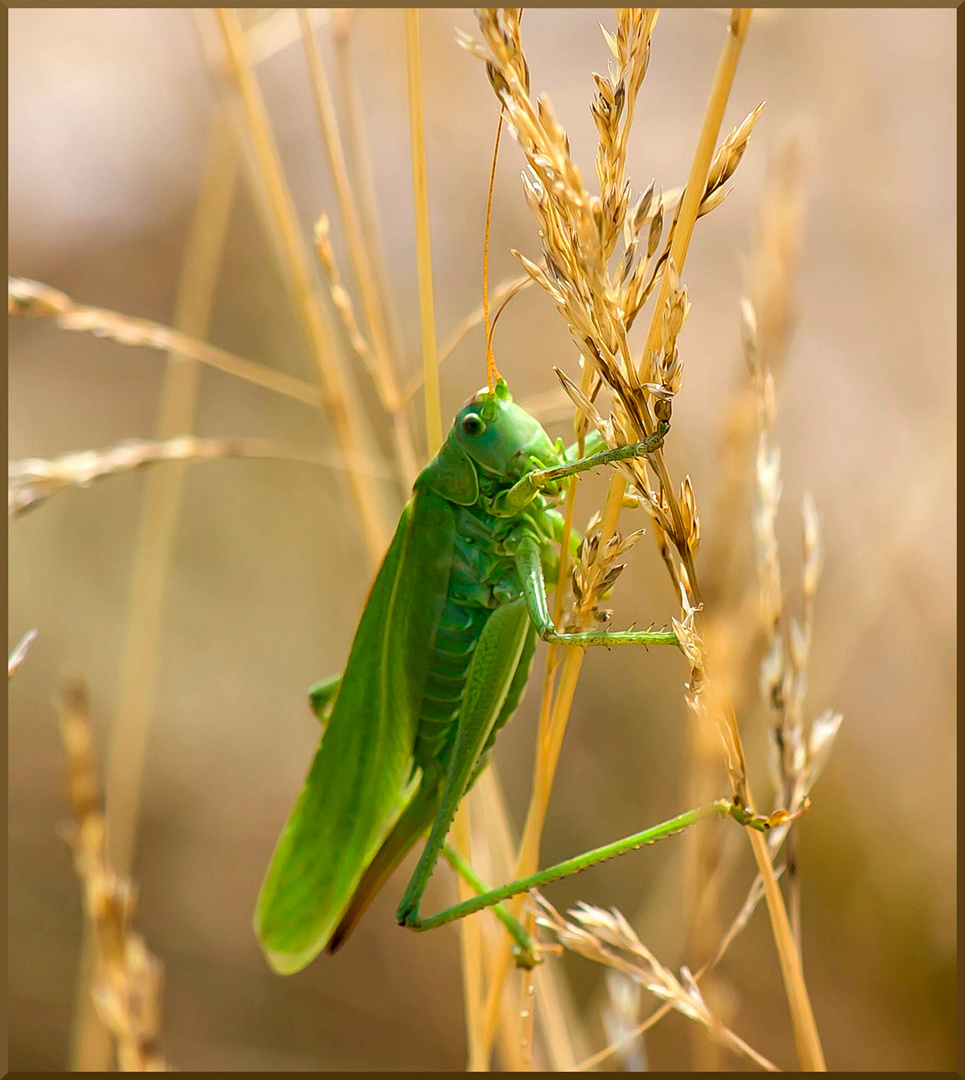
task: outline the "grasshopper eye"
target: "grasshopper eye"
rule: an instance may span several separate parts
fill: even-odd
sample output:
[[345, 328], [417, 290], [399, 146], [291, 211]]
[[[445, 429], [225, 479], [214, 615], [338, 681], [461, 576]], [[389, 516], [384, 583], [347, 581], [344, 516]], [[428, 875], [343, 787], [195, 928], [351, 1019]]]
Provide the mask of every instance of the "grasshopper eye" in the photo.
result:
[[482, 419], [476, 414], [470, 413], [465, 416], [461, 422], [461, 426], [464, 433], [471, 438], [475, 438], [481, 435], [486, 429], [486, 425]]

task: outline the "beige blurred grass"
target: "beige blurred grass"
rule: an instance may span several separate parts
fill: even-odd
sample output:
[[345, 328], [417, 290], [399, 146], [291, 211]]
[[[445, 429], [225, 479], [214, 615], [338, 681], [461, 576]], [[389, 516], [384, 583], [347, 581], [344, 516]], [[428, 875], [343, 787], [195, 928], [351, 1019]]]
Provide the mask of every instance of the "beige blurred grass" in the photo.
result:
[[[834, 150], [819, 162], [802, 282], [802, 323], [789, 361], [783, 436], [786, 486], [815, 486], [827, 528], [828, 569], [816, 615], [811, 692], [848, 715], [848, 731], [804, 831], [805, 947], [831, 1062], [919, 1064], [947, 1061], [951, 1042], [939, 988], [952, 970], [953, 834], [908, 832], [901, 806], [950, 812], [953, 687], [949, 651], [924, 628], [954, 626], [949, 591], [931, 567], [954, 535], [939, 492], [950, 477], [951, 411], [940, 406], [952, 383], [949, 295], [924, 286], [918, 266], [950, 259], [941, 237], [902, 234], [895, 265], [916, 312], [931, 311], [924, 401], [899, 392], [905, 341], [920, 344], [920, 322], [889, 297], [880, 251], [904, 192], [948, 206], [951, 171], [918, 178], [904, 144], [927, 142], [929, 129], [902, 127], [900, 86], [911, 96], [910, 60], [926, 41], [940, 52], [941, 36], [924, 16], [870, 37], [839, 15], [790, 15], [764, 27], [742, 70], [770, 105], [800, 100], [800, 84]], [[166, 1044], [178, 1064], [459, 1061], [459, 1020], [452, 1007], [452, 942], [397, 940], [389, 898], [366, 919], [370, 936], [350, 963], [306, 975], [301, 992], [267, 979], [249, 939], [247, 911], [274, 831], [310, 752], [311, 726], [302, 727], [301, 687], [340, 663], [366, 581], [338, 498], [316, 477], [238, 461], [191, 472], [162, 649], [165, 676], [149, 761], [146, 828], [139, 857], [153, 942], [168, 964], [170, 991], [214, 1010], [181, 1028], [170, 1008]], [[42, 1038], [23, 1010], [38, 992], [62, 1017], [77, 945], [67, 890], [55, 891], [64, 857], [42, 838], [58, 810], [44, 704], [60, 663], [73, 653], [110, 698], [137, 480], [117, 478], [89, 491], [63, 494], [12, 529], [12, 637], [37, 624], [42, 635], [11, 689], [11, 883], [15, 1041], [28, 1062], [52, 1055], [64, 1024]], [[681, 805], [672, 749], [679, 744], [679, 691], [652, 656], [632, 666], [613, 657], [591, 661], [564, 753], [547, 841], [559, 857], [641, 825]], [[13, 326], [11, 456], [48, 455], [148, 433], [155, 389], [147, 373], [117, 375], [130, 358]], [[469, 130], [463, 160], [446, 152], [476, 105], [481, 128], [492, 114], [483, 92], [473, 98], [443, 14], [425, 26], [431, 181], [450, 212], [433, 221], [441, 331], [478, 302], [479, 213], [489, 139]], [[714, 483], [707, 430], [720, 414], [719, 394], [736, 365], [736, 294], [718, 268], [747, 246], [762, 163], [743, 163], [743, 183], [688, 264], [687, 289], [701, 299], [687, 328], [689, 363], [700, 363], [700, 383], [684, 388], [692, 412], [675, 415], [675, 437], [688, 439], [687, 460], [705, 460], [698, 491]], [[170, 224], [111, 243], [31, 247], [21, 223], [12, 269], [50, 282], [83, 301], [169, 320], [158, 269], [177, 265]], [[296, 375], [309, 372], [249, 204], [236, 210], [212, 341]], [[660, 60], [708, 64], [698, 47], [721, 31], [710, 15], [664, 13], [642, 112], [655, 131], [645, 150], [658, 157], [675, 146], [680, 177], [701, 107]], [[212, 436], [253, 426], [252, 435], [318, 435], [301, 411], [210, 376], [200, 423]], [[498, 332], [513, 343], [510, 377], [531, 392], [544, 389], [549, 355], [568, 351], [530, 291], [509, 307]], [[565, 37], [572, 61], [555, 75], [536, 11], [527, 14], [527, 39], [579, 151], [588, 84], [568, 89], [574, 71], [588, 70], [586, 35]], [[304, 85], [292, 85], [294, 65], [274, 64], [264, 75], [276, 106], [302, 92], [304, 127], [284, 109], [280, 152], [294, 155], [320, 192], [326, 182]], [[727, 975], [774, 1044], [759, 1047], [773, 1057], [787, 1052], [764, 940]], [[580, 878], [574, 897], [615, 899], [629, 914], [659, 883], [670, 857], [645, 851], [631, 867]], [[502, 170], [494, 250], [534, 249], [511, 166]], [[532, 701], [500, 740], [510, 802], [519, 812], [532, 740]], [[658, 621], [670, 604], [658, 572], [634, 564], [620, 615], [636, 617], [642, 601]], [[364, 92], [380, 155], [400, 151], [385, 88], [387, 62]], [[469, 339], [442, 374], [450, 409], [480, 380], [478, 340]], [[405, 279], [412, 249], [402, 192], [387, 248], [403, 311], [413, 310]], [[902, 466], [930, 417], [929, 480], [912, 489], [895, 513]], [[399, 60], [400, 38], [390, 19], [359, 16], [365, 50]], [[876, 199], [854, 208], [844, 166], [869, 169], [890, 147], [891, 169], [876, 168]], [[657, 910], [643, 939], [673, 956], [674, 929]], [[652, 708], [620, 717], [612, 688], [618, 678]], [[673, 1028], [650, 1041], [651, 1057], [680, 1060]], [[899, 39], [904, 59], [886, 86], [876, 73]], [[906, 988], [903, 1026], [889, 1012], [898, 971]], [[299, 204], [308, 227], [321, 198], [306, 185]], [[328, 1002], [341, 1022], [311, 1026], [320, 999]], [[20, 63], [34, 61], [46, 36], [35, 31]], [[848, 83], [846, 56], [867, 76], [868, 85]], [[268, 1011], [260, 1025], [238, 1023], [258, 1003]], [[13, 136], [12, 172], [31, 164]], [[881, 467], [879, 498], [860, 476]], [[941, 131], [943, 99], [934, 91], [930, 114]], [[642, 157], [646, 177], [675, 171]], [[372, 1043], [373, 1015], [392, 1036]], [[608, 701], [605, 724], [589, 703]], [[403, 329], [413, 357], [414, 321]], [[585, 994], [587, 975], [571, 972]], [[392, 184], [379, 197], [393, 206]]]

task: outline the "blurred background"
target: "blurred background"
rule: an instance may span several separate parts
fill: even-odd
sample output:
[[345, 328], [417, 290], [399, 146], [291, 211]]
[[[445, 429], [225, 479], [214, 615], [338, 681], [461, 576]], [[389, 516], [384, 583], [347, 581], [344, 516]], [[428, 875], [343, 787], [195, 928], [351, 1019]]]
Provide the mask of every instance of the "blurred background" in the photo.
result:
[[[753, 19], [723, 129], [767, 101], [726, 203], [697, 225], [684, 276], [693, 308], [679, 344], [686, 368], [667, 456], [672, 475], [694, 480], [707, 559], [713, 558], [722, 430], [731, 393], [745, 381], [737, 311], [769, 162], [792, 133], [810, 147], [795, 333], [777, 388], [783, 488], [780, 534], [794, 608], [803, 491], [813, 491], [823, 525], [826, 565], [817, 600], [807, 716], [840, 709], [845, 724], [799, 833], [806, 977], [832, 1069], [954, 1069], [956, 937], [955, 724], [955, 32], [953, 11], [763, 11]], [[166, 967], [162, 1050], [179, 1069], [462, 1068], [465, 1049], [457, 934], [405, 935], [391, 918], [410, 863], [383, 892], [345, 950], [284, 981], [268, 972], [250, 926], [262, 873], [318, 740], [304, 689], [342, 666], [371, 576], [354, 508], [335, 474], [313, 464], [231, 459], [187, 466], [163, 605], [133, 876], [141, 892], [137, 925]], [[208, 11], [12, 10], [9, 17], [9, 272], [48, 283], [78, 301], [171, 324], [181, 266], [223, 95], [218, 28]], [[86, 677], [102, 762], [119, 704], [141, 506], [148, 477], [142, 470], [65, 491], [9, 525], [9, 641], [40, 631], [9, 692], [9, 1067], [19, 1070], [63, 1069], [68, 1059], [83, 927], [78, 885], [57, 827], [67, 816], [54, 694], [65, 669]], [[543, 844], [544, 865], [663, 819], [687, 806], [687, 737], [680, 662], [660, 653], [590, 651], [562, 755]], [[44, 457], [153, 436], [166, 363], [162, 353], [62, 331], [49, 321], [10, 321], [9, 458]], [[497, 112], [482, 66], [456, 46], [454, 28], [475, 29], [470, 11], [424, 11], [422, 38], [436, 310], [440, 341], [480, 301], [484, 206]], [[402, 11], [363, 10], [352, 22], [350, 42], [406, 376], [421, 364]], [[314, 370], [244, 163], [233, 196], [206, 341], [307, 381]], [[668, 190], [685, 180], [726, 24], [722, 11], [669, 10], [660, 15], [631, 145], [629, 175], [637, 193], [654, 178]], [[246, 10], [245, 25], [271, 18], [257, 72], [305, 237], [321, 210], [331, 214], [334, 252], [350, 290], [354, 284], [294, 16]], [[668, 841], [547, 890], [559, 908], [579, 900], [620, 908], [664, 964], [692, 963], [682, 918], [684, 845]], [[610, 12], [532, 10], [522, 23], [534, 88], [548, 92], [592, 188], [595, 133], [588, 109]], [[735, 1030], [784, 1068], [795, 1064], [786, 1000], [763, 909], [721, 964], [717, 1003]], [[328, 420], [316, 410], [209, 369], [201, 371], [195, 434], [268, 438], [311, 453], [336, 445]], [[546, 297], [528, 289], [506, 309], [495, 338], [500, 367], [523, 402], [557, 388], [551, 365], [576, 369], [566, 330]], [[504, 138], [493, 215], [491, 282], [517, 273], [512, 246], [535, 258], [539, 245], [519, 188], [520, 151]], [[637, 547], [614, 602], [616, 625], [668, 621], [676, 604], [658, 555], [647, 538]], [[510, 814], [518, 829], [528, 800], [539, 693], [535, 684], [496, 749]], [[569, 955], [557, 962], [571, 988], [586, 1053], [604, 1045], [605, 970]], [[646, 1036], [646, 1059], [653, 1069], [699, 1065], [701, 1033], [673, 1014]], [[485, 380], [480, 331], [468, 335], [441, 371], [444, 418]], [[757, 655], [745, 657], [749, 707], [741, 719], [756, 791], [768, 791], [762, 709], [754, 703]], [[372, 454], [389, 455], [392, 445], [368, 377], [344, 354], [366, 409]], [[729, 920], [753, 876], [747, 845], [739, 845], [720, 906]], [[387, 526], [402, 506], [398, 486], [378, 481]], [[727, 523], [737, 550], [752, 550], [750, 516]], [[427, 907], [448, 902], [453, 885], [440, 871]], [[584, 521], [605, 485], [595, 477], [577, 511]], [[331, 23], [318, 12], [321, 53], [332, 64]], [[642, 512], [626, 512], [626, 528], [645, 526]]]

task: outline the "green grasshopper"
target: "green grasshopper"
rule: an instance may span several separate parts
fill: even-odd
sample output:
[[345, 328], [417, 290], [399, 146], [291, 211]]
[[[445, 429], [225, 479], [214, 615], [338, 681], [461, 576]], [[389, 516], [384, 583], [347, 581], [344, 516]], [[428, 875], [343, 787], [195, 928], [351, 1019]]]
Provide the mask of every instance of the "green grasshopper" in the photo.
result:
[[[270, 964], [279, 974], [299, 971], [324, 949], [334, 953], [409, 849], [428, 831], [428, 839], [396, 914], [401, 926], [426, 930], [521, 892], [583, 866], [686, 827], [702, 810], [450, 909], [428, 919], [419, 918], [419, 903], [441, 854], [480, 892], [484, 886], [444, 843], [459, 804], [489, 762], [496, 735], [516, 710], [527, 682], [537, 638], [560, 645], [678, 644], [672, 631], [558, 632], [550, 617], [545, 582], [555, 582], [564, 519], [547, 501], [559, 497], [563, 479], [591, 468], [655, 452], [670, 426], [663, 421], [645, 442], [585, 454], [554, 444], [537, 420], [513, 401], [505, 382], [499, 378], [492, 391], [482, 390], [460, 410], [440, 451], [418, 477], [361, 615], [344, 674], [310, 690], [311, 706], [326, 728], [301, 794], [278, 843], [256, 906], [255, 929]], [[535, 963], [532, 941], [505, 911], [496, 909], [517, 942], [519, 963]], [[595, 434], [586, 440], [589, 450], [604, 445]]]

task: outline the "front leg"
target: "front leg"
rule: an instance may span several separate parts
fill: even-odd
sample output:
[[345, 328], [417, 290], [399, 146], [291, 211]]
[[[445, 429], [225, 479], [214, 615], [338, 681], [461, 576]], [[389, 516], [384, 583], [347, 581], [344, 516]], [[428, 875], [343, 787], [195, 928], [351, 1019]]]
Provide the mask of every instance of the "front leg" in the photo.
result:
[[662, 644], [679, 645], [677, 637], [672, 631], [591, 631], [564, 633], [557, 631], [550, 616], [539, 546], [532, 534], [524, 533], [518, 540], [514, 556], [529, 616], [539, 636], [548, 643], [577, 646], [608, 646], [616, 644]]
[[653, 433], [641, 442], [628, 444], [614, 449], [605, 449], [563, 465], [543, 470], [537, 470], [530, 474], [532, 481], [540, 487], [593, 468], [617, 462], [646, 456], [655, 452], [661, 448], [671, 425], [665, 421], [660, 421]]
[[670, 425], [665, 421], [660, 421], [654, 433], [642, 441], [611, 449], [607, 449], [559, 466], [529, 472], [509, 489], [493, 499], [487, 508], [496, 516], [507, 517], [517, 514], [530, 504], [536, 496], [548, 487], [555, 486], [563, 479], [597, 467], [652, 454], [662, 446]]

